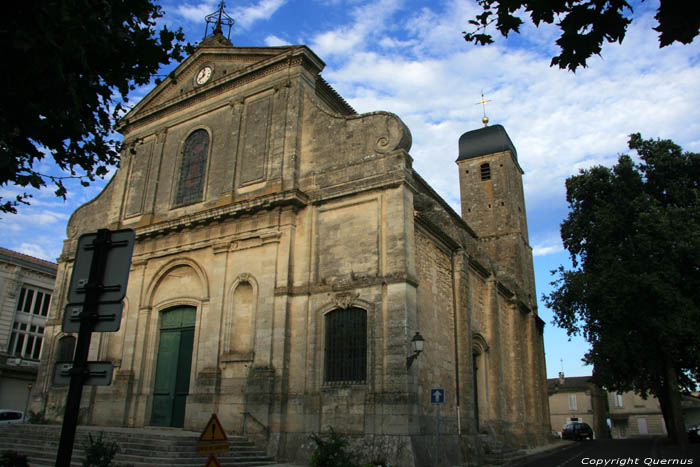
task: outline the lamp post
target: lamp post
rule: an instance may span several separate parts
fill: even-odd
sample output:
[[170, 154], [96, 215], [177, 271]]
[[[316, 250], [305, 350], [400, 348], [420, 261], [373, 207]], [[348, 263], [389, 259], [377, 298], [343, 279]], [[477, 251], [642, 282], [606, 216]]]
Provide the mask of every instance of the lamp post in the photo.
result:
[[419, 332], [416, 332], [411, 341], [412, 349], [414, 354], [407, 357], [407, 369], [409, 369], [413, 362], [424, 349], [424, 339]]

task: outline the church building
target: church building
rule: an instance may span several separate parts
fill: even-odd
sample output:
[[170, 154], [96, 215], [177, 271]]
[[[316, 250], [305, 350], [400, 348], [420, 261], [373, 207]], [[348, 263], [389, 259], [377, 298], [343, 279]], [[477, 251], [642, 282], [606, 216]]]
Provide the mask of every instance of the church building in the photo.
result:
[[[412, 167], [411, 133], [399, 116], [383, 111], [359, 114], [320, 76], [325, 63], [306, 46], [258, 47], [233, 46], [218, 28], [192, 54], [133, 108], [121, 121], [124, 145], [120, 166], [102, 193], [72, 214], [58, 268], [54, 298], [46, 325], [42, 360], [32, 406], [50, 420], [62, 419], [68, 387], [52, 383], [53, 364], [69, 355], [76, 336], [63, 332], [61, 324], [78, 238], [101, 228], [135, 230], [136, 239], [119, 332], [92, 335], [90, 360], [115, 363], [112, 385], [84, 387], [79, 423], [128, 427], [172, 427], [200, 432], [214, 412], [228, 433], [248, 435], [279, 460], [307, 462], [315, 446], [308, 436], [335, 430], [368, 462], [381, 456], [404, 467], [470, 463], [501, 446], [521, 448], [547, 443], [550, 431], [542, 320], [538, 317], [520, 164], [516, 150], [502, 125], [485, 126], [465, 133], [455, 142], [462, 211], [457, 214]], [[436, 397], [440, 397], [439, 463], [435, 461]]]

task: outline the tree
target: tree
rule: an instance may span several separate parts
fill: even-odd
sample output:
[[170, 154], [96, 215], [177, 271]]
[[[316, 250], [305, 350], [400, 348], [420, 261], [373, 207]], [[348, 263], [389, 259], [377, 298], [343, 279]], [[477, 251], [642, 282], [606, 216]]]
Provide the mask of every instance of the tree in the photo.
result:
[[[150, 0], [93, 1], [89, 0], [31, 0], [13, 3], [0, 20], [0, 41], [3, 45], [3, 60], [7, 68], [0, 76], [0, 186], [12, 185], [37, 188], [46, 186], [47, 181], [55, 183], [57, 196], [65, 198], [66, 190], [62, 180], [76, 177], [85, 186], [118, 162], [120, 147], [113, 137], [114, 123], [123, 110], [122, 105], [128, 101], [127, 94], [137, 86], [147, 84], [161, 65], [183, 58], [183, 52], [191, 46], [181, 44], [185, 34], [180, 30], [172, 32], [165, 27], [156, 32], [156, 20], [162, 16], [162, 10]], [[0, 212], [15, 212], [19, 203], [28, 204], [31, 196], [25, 192], [12, 200], [0, 199]], [[50, 175], [37, 170], [39, 162], [50, 155], [65, 175]]]
[[562, 241], [571, 258], [573, 269], [559, 268], [552, 293], [543, 296], [546, 305], [554, 311], [554, 323], [567, 330], [568, 335], [581, 333], [591, 346], [583, 361], [594, 366], [593, 381], [609, 390], [620, 391], [634, 390], [645, 397], [650, 393], [659, 398], [670, 438], [685, 443], [685, 432], [680, 406], [680, 392], [693, 390], [700, 379], [700, 268], [700, 154], [686, 153], [670, 140], [643, 140], [638, 133], [629, 138], [629, 148], [637, 151], [641, 162], [635, 163], [629, 155], [621, 155], [613, 168], [598, 166], [581, 172], [565, 181], [570, 212], [561, 226]]
[[[562, 33], [556, 42], [562, 52], [553, 58], [551, 64], [574, 71], [580, 66], [585, 67], [587, 59], [593, 54], [600, 55], [603, 42], [622, 42], [628, 26], [632, 20], [628, 15], [632, 13], [632, 8], [626, 0], [477, 0], [484, 11], [468, 22], [477, 29], [473, 32], [463, 32], [466, 41], [482, 45], [493, 43], [492, 35], [485, 33], [487, 27], [495, 22], [496, 29], [506, 38], [510, 32], [518, 33], [523, 21], [520, 17], [512, 14], [523, 8], [537, 27], [542, 23], [552, 24], [556, 22]], [[659, 33], [660, 48], [678, 42], [689, 45], [698, 34], [700, 29], [700, 2], [682, 2], [675, 0], [661, 0], [655, 18], [659, 25], [653, 29]]]

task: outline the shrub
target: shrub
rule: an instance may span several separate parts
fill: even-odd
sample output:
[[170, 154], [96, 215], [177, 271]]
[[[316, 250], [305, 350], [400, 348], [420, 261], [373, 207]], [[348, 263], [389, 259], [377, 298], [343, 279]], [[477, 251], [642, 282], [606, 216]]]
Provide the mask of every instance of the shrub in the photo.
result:
[[27, 422], [30, 424], [46, 424], [48, 423], [41, 412], [30, 411], [27, 417]]
[[93, 439], [92, 434], [88, 434], [88, 442], [84, 444], [84, 449], [86, 458], [83, 462], [83, 467], [110, 467], [112, 464], [112, 460], [119, 449], [118, 445], [113, 441], [103, 441], [103, 433], [102, 432], [97, 440]]
[[330, 434], [324, 437], [313, 433], [310, 437], [316, 444], [316, 449], [312, 455], [310, 462], [310, 467], [357, 467], [357, 465], [352, 459], [350, 454], [345, 451], [348, 441], [342, 436], [334, 432], [331, 427]]

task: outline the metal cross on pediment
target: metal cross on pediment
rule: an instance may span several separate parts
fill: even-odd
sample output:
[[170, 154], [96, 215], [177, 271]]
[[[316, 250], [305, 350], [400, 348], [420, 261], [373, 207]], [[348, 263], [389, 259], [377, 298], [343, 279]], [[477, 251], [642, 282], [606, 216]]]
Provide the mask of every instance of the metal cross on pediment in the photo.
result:
[[205, 17], [206, 25], [204, 39], [208, 36], [209, 25], [212, 24], [212, 35], [220, 34], [223, 35], [222, 25], [228, 26], [228, 30], [227, 39], [230, 39], [231, 28], [235, 22], [224, 10], [225, 4], [223, 0], [220, 1], [218, 10], [210, 14]]

